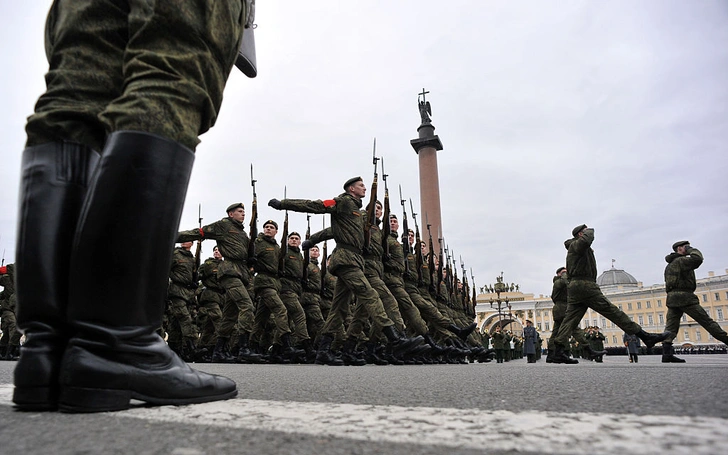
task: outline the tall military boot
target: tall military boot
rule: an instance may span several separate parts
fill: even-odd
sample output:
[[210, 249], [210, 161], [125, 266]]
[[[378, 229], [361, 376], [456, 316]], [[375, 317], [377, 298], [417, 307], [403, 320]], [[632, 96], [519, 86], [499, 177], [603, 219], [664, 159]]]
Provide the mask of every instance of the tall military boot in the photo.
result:
[[578, 360], [570, 357], [564, 351], [563, 347], [556, 345], [555, 347], [555, 351], [553, 359], [553, 363], [564, 364], [579, 364]]
[[20, 353], [20, 346], [18, 345], [11, 345], [13, 346], [9, 346], [8, 353], [6, 357], [6, 360], [12, 361], [16, 361], [19, 359]]
[[244, 331], [239, 337], [237, 359], [238, 363], [262, 363], [261, 355], [254, 352], [250, 349], [249, 344], [249, 338], [250, 334]]
[[315, 362], [315, 364], [322, 365], [339, 366], [343, 366], [344, 364], [343, 360], [334, 355], [331, 351], [331, 345], [333, 341], [333, 336], [325, 334], [322, 334], [320, 338], [319, 346]]
[[382, 328], [382, 332], [387, 338], [392, 348], [392, 352], [395, 357], [399, 357], [411, 351], [418, 346], [424, 341], [424, 338], [420, 336], [412, 338], [406, 338], [400, 334], [395, 330], [394, 326], [390, 325]]
[[472, 331], [477, 327], [477, 323], [473, 322], [473, 323], [466, 327], [461, 328], [454, 324], [450, 324], [448, 330], [457, 335], [461, 340], [465, 341]]
[[366, 359], [359, 357], [355, 350], [357, 342], [357, 340], [353, 338], [346, 339], [342, 348], [342, 353], [341, 358], [346, 366], [362, 366], [367, 364]]
[[235, 363], [235, 358], [231, 356], [228, 352], [227, 346], [229, 339], [226, 337], [218, 337], [211, 359], [212, 363]]
[[[162, 322], [171, 257], [194, 158], [193, 152], [178, 143], [153, 134], [129, 131], [113, 132], [108, 138], [93, 180], [88, 190], [76, 232], [70, 266], [68, 320], [75, 332], [67, 346], [61, 363], [59, 409], [66, 412], [95, 412], [128, 409], [133, 398], [151, 405], [178, 405], [228, 399], [237, 395], [236, 384], [230, 379], [193, 370], [172, 351], [156, 331]], [[130, 247], [120, 247], [120, 240]]]
[[66, 319], [71, 253], [74, 235], [91, 176], [99, 160], [99, 154], [82, 144], [70, 142], [54, 142], [26, 148], [22, 157], [16, 254], [17, 329], [26, 335], [14, 373], [15, 386], [13, 400], [17, 408], [26, 412], [57, 409], [59, 390], [58, 382], [61, 359], [71, 332]]
[[686, 361], [682, 359], [675, 356], [674, 353], [673, 343], [669, 342], [662, 342], [662, 363], [685, 363]]
[[0, 347], [0, 360], [5, 360], [6, 354], [7, 356], [8, 347], [7, 345]]
[[635, 334], [645, 343], [647, 349], [650, 353], [653, 346], [659, 342], [664, 341], [672, 335], [670, 332], [664, 332], [660, 334], [646, 332], [642, 329]]
[[430, 354], [435, 356], [444, 354], [447, 350], [445, 347], [438, 345], [429, 333], [423, 335], [425, 341], [431, 348]]
[[280, 338], [282, 348], [281, 355], [285, 358], [293, 362], [297, 362], [301, 359], [298, 358], [305, 356], [305, 351], [297, 348], [292, 345], [290, 333], [284, 333]]

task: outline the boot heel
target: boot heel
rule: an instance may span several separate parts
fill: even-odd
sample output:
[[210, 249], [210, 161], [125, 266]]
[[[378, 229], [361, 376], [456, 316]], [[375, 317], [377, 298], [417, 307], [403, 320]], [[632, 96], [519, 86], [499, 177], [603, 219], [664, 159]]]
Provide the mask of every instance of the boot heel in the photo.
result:
[[14, 387], [13, 400], [16, 410], [32, 412], [41, 411], [52, 411], [58, 409], [58, 389], [54, 390], [50, 387]]
[[62, 387], [59, 403], [59, 410], [62, 412], [72, 413], [103, 412], [129, 409], [132, 396], [132, 392], [128, 390], [108, 389], [95, 389], [79, 387]]

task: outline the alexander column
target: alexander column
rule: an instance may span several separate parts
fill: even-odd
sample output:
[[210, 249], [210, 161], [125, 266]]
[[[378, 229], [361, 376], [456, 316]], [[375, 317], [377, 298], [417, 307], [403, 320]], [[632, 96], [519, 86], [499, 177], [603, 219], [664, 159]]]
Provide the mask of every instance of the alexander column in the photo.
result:
[[[420, 199], [421, 204], [420, 215], [424, 235], [426, 236], [426, 223], [430, 223], [433, 241], [439, 243], [438, 237], [443, 237], [440, 202], [437, 156], [437, 151], [442, 150], [443, 146], [438, 136], [434, 134], [435, 127], [431, 123], [431, 104], [426, 100], [426, 96], [429, 92], [424, 89], [418, 96], [418, 105], [421, 118], [421, 124], [417, 129], [419, 137], [410, 141], [413, 148], [418, 155], [419, 159]], [[435, 245], [436, 250], [439, 245]]]

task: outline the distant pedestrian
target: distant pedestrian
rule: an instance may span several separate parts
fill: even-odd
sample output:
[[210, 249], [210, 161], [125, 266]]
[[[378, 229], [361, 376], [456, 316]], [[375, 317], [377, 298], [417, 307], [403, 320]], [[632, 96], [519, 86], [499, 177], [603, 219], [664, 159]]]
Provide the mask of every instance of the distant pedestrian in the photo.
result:
[[623, 338], [623, 342], [627, 350], [629, 357], [629, 363], [638, 363], [638, 355], [641, 347], [641, 343], [639, 338], [634, 334], [630, 334], [624, 333]]

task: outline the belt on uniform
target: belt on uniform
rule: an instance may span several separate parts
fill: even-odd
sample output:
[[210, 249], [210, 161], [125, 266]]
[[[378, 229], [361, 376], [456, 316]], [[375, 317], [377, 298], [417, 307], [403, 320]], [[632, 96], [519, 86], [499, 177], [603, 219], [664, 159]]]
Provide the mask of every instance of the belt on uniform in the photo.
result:
[[346, 244], [341, 244], [337, 243], [337, 248], [341, 248], [360, 255], [362, 254], [362, 250], [353, 246]]

